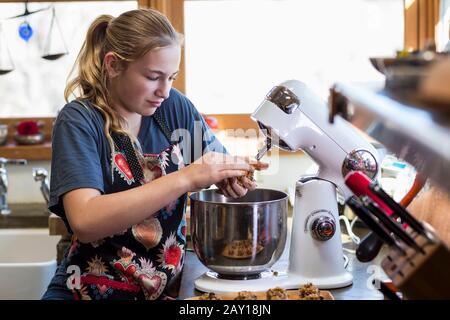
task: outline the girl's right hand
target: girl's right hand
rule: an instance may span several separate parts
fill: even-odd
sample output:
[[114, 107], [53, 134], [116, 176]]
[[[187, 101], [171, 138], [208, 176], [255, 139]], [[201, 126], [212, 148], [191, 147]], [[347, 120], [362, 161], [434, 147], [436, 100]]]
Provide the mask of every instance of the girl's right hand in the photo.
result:
[[199, 191], [208, 187], [225, 179], [235, 177], [244, 176], [248, 171], [252, 171], [253, 169], [247, 162], [240, 158], [221, 153], [213, 152], [208, 152], [196, 161], [182, 169], [180, 172], [187, 182], [188, 192]]

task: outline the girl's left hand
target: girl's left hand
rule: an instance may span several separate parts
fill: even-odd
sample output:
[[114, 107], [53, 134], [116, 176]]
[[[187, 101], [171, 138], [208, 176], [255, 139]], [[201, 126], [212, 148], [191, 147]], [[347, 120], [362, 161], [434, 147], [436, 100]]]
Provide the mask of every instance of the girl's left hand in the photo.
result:
[[[248, 191], [252, 191], [256, 189], [257, 185], [255, 181], [245, 176], [240, 176], [242, 177], [238, 177], [228, 178], [223, 180], [216, 184], [217, 188], [218, 188], [220, 193], [227, 197], [237, 198], [245, 196]], [[243, 159], [252, 166], [254, 170], [263, 170], [268, 168], [268, 164], [262, 162], [251, 160], [248, 157]]]
[[256, 189], [257, 184], [246, 177], [239, 177], [240, 183], [238, 182], [238, 178], [235, 177], [231, 178], [225, 179], [216, 184], [217, 188], [218, 188], [220, 193], [222, 193], [225, 197], [232, 198], [239, 198], [245, 196], [247, 192]]

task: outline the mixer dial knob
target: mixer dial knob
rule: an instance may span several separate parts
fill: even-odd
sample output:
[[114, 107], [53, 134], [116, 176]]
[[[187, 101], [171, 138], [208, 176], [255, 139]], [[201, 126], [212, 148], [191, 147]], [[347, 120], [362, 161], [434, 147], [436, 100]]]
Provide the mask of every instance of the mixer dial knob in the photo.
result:
[[316, 240], [322, 241], [326, 241], [332, 238], [335, 233], [336, 229], [336, 226], [334, 220], [328, 217], [323, 216], [318, 218], [312, 223], [311, 229], [312, 235]]

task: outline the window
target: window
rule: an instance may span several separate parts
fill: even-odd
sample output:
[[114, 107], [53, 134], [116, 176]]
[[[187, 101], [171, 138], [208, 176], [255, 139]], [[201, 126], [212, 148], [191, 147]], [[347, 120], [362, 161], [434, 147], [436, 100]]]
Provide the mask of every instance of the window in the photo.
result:
[[[79, 51], [90, 23], [100, 14], [109, 14], [116, 16], [126, 11], [137, 8], [137, 1], [98, 1], [94, 2], [77, 2], [55, 3], [55, 10], [69, 54], [57, 60], [49, 61], [41, 58], [45, 46], [45, 42], [51, 21], [51, 10], [46, 10], [29, 15], [26, 19], [33, 29], [33, 34], [28, 43], [18, 36], [18, 27], [26, 18], [20, 18], [9, 20], [5, 18], [24, 13], [24, 3], [0, 3], [0, 22], [2, 26], [2, 37], [0, 44], [0, 52], [4, 52], [7, 43], [15, 67], [14, 71], [0, 76], [0, 116], [10, 117], [15, 116], [54, 116], [58, 110], [64, 105], [64, 90], [67, 78]], [[28, 9], [32, 11], [48, 7], [51, 3], [41, 3], [30, 3]], [[56, 36], [56, 41], [60, 41]]]
[[450, 50], [450, 0], [441, 0], [440, 17], [438, 24], [438, 34], [437, 39], [438, 37], [438, 50]]
[[348, 0], [344, 1], [326, 0], [307, 1], [303, 0], [192, 1], [186, 0], [185, 4], [186, 68], [186, 93], [202, 113], [212, 114], [219, 113], [252, 113], [270, 89], [277, 83], [290, 79], [297, 79], [304, 82], [315, 92], [326, 100], [330, 85], [336, 81], [361, 81], [365, 82], [380, 81], [384, 78], [371, 66], [368, 58], [372, 56], [391, 56], [403, 48], [404, 23], [403, 18], [403, 0]]

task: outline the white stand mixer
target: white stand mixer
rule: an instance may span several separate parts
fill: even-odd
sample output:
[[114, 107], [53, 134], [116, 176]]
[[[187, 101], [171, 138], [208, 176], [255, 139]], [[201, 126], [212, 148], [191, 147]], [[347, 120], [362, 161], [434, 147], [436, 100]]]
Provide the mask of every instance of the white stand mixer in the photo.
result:
[[305, 84], [296, 80], [289, 80], [273, 88], [251, 117], [258, 125], [267, 138], [266, 145], [257, 155], [258, 161], [273, 146], [290, 151], [304, 150], [320, 167], [316, 176], [305, 176], [298, 181], [296, 186], [288, 269], [286, 273], [278, 276], [264, 275], [259, 279], [240, 281], [220, 279], [214, 279], [205, 275], [196, 280], [195, 284], [198, 290], [218, 293], [247, 290], [255, 291], [264, 290], [278, 286], [287, 289], [297, 288], [309, 282], [321, 289], [331, 289], [351, 285], [353, 280], [352, 275], [345, 270], [344, 263], [337, 203], [336, 188], [340, 190], [346, 200], [354, 194], [346, 187], [344, 178], [350, 171], [361, 171], [373, 179], [378, 173], [378, 154], [374, 147], [360, 136], [345, 120], [337, 118], [333, 124], [328, 122], [327, 106], [307, 88]]
[[328, 181], [315, 177], [302, 177], [296, 185], [293, 221], [292, 225], [291, 244], [287, 277], [280, 286], [287, 288], [296, 288], [309, 282], [321, 289], [329, 289], [343, 287], [352, 284], [352, 275], [345, 270], [344, 266], [342, 245], [335, 185]]

